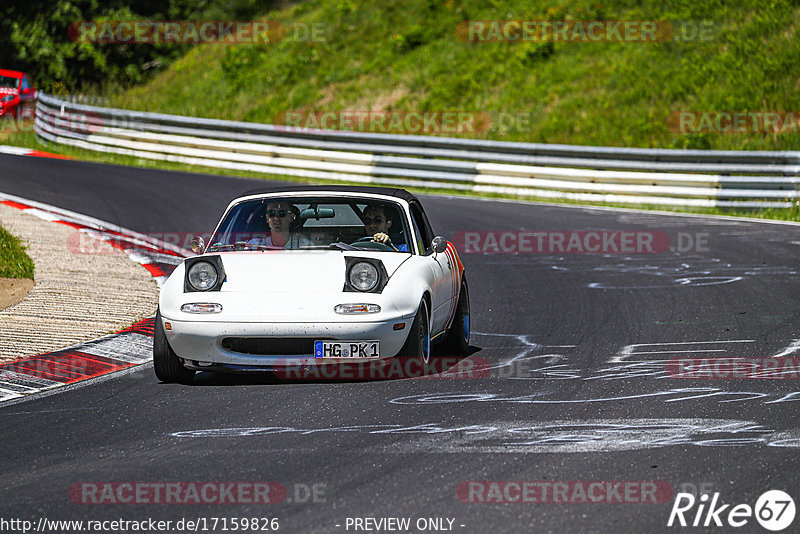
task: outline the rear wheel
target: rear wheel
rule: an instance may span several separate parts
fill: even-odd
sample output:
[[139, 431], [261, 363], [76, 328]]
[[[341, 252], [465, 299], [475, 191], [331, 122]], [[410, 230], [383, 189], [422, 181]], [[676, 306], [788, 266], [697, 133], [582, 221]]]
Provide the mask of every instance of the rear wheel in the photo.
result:
[[19, 116], [20, 120], [32, 120], [35, 116], [35, 109], [33, 104], [24, 104], [19, 106]]
[[419, 360], [425, 367], [429, 363], [431, 350], [428, 307], [426, 302], [423, 298], [419, 306], [418, 311], [412, 324], [410, 330], [407, 340], [397, 356], [409, 360]]
[[156, 314], [154, 333], [153, 352], [154, 371], [158, 379], [166, 383], [174, 383], [190, 384], [196, 371], [184, 367], [181, 361], [168, 343], [163, 327], [160, 310]]
[[453, 321], [442, 347], [447, 354], [465, 354], [469, 348], [470, 334], [470, 307], [468, 286], [465, 276], [462, 280], [456, 311]]

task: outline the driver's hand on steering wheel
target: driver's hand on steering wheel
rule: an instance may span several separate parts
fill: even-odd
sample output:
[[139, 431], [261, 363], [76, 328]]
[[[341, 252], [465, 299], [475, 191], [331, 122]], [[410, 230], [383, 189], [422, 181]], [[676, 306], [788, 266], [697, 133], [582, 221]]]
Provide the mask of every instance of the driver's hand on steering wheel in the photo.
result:
[[374, 242], [381, 243], [387, 245], [391, 245], [391, 240], [389, 236], [385, 233], [380, 232], [373, 235], [372, 240]]
[[374, 234], [372, 238], [372, 242], [375, 242], [390, 246], [396, 250], [398, 250], [394, 246], [388, 234], [381, 232]]

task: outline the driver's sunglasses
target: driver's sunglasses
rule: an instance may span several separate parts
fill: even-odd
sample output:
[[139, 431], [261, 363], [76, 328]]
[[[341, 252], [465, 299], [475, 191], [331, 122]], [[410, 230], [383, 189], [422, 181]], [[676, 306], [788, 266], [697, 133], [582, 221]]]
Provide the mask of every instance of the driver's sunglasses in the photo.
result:
[[375, 224], [381, 224], [384, 220], [384, 218], [380, 216], [377, 216], [373, 218], [367, 217], [363, 217], [362, 219], [364, 223], [364, 224], [369, 225], [374, 223]]
[[266, 211], [266, 213], [268, 217], [273, 218], [277, 216], [278, 217], [282, 218], [287, 216], [289, 212], [289, 210], [283, 209], [277, 210], [271, 209]]

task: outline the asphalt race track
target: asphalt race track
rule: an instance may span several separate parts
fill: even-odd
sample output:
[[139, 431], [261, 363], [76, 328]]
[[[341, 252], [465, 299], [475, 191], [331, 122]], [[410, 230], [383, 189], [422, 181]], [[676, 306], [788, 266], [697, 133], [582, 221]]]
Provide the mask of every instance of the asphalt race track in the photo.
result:
[[[800, 498], [800, 424], [797, 420], [800, 376], [790, 371], [764, 378], [675, 377], [675, 358], [778, 358], [791, 363], [800, 353], [798, 258], [800, 226], [456, 198], [422, 197], [435, 231], [450, 238], [460, 232], [615, 230], [666, 233], [673, 249], [652, 254], [472, 253], [460, 250], [471, 288], [473, 360], [488, 362], [489, 372], [474, 378], [292, 383], [268, 378], [198, 376], [191, 387], [158, 383], [150, 364], [47, 396], [0, 406], [0, 518], [59, 520], [277, 518], [283, 532], [386, 532], [390, 529], [356, 530], [356, 518], [410, 518], [410, 532], [660, 532], [701, 530], [667, 525], [677, 492], [704, 489], [730, 507], [718, 515], [724, 526], [709, 531], [730, 531], [728, 512], [737, 503], [752, 506], [766, 490], [781, 490]], [[233, 196], [265, 182], [44, 159], [0, 156], [0, 190], [150, 233], [209, 231]], [[276, 482], [279, 504], [90, 504], [83, 483], [202, 482]], [[497, 502], [520, 500], [516, 482], [541, 482], [531, 494], [540, 502]], [[578, 490], [600, 481], [591, 491], [602, 502], [582, 502]], [[752, 516], [741, 532], [766, 532]], [[636, 488], [659, 488], [641, 498]], [[684, 515], [694, 522], [698, 504]]]

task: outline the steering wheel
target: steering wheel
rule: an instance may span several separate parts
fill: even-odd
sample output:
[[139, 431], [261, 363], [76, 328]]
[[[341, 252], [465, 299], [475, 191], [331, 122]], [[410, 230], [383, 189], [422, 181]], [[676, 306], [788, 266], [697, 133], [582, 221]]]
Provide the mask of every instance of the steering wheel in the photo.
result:
[[374, 239], [370, 236], [366, 236], [350, 244], [353, 246], [364, 248], [374, 249], [384, 251], [395, 251], [395, 247], [378, 242], [371, 241]]

